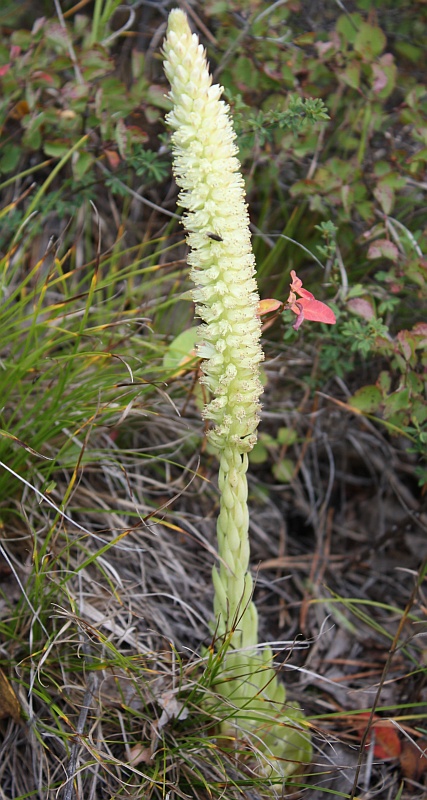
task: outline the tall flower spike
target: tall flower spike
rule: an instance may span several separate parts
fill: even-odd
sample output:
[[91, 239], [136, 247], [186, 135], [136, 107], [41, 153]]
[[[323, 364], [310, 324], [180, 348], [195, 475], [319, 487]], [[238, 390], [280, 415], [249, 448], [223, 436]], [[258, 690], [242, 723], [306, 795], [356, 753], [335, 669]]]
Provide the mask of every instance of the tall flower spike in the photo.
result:
[[167, 38], [164, 44], [166, 74], [171, 84], [170, 98], [174, 108], [167, 116], [167, 122], [173, 128], [174, 172], [176, 180], [181, 189], [178, 203], [187, 210], [182, 219], [188, 232], [190, 274], [197, 287], [193, 293], [197, 313], [206, 324], [200, 328], [199, 356], [203, 359], [203, 380], [214, 398], [204, 410], [204, 417], [215, 424], [208, 437], [219, 449], [231, 445], [247, 453], [255, 443], [262, 388], [257, 369], [263, 355], [260, 344], [261, 326], [257, 311], [259, 299], [254, 274], [255, 262], [251, 247], [248, 215], [233, 129], [226, 104], [220, 100], [222, 88], [217, 85], [212, 86], [203, 48], [191, 34], [185, 14], [179, 10], [170, 12]]
[[222, 88], [212, 84], [204, 51], [196, 35], [192, 35], [185, 13], [177, 8], [170, 13], [164, 48], [165, 71], [171, 85], [170, 98], [174, 107], [166, 118], [173, 131], [172, 138], [174, 175], [180, 190], [178, 202], [185, 210], [182, 220], [186, 229], [192, 280], [196, 286], [193, 293], [197, 313], [203, 322], [199, 329], [198, 354], [202, 360], [203, 381], [212, 397], [202, 414], [211, 424], [208, 437], [219, 453], [220, 511], [217, 526], [220, 567], [213, 569], [215, 628], [218, 637], [228, 644], [228, 650], [224, 660], [216, 689], [233, 708], [222, 731], [238, 740], [250, 732], [256, 749], [264, 754], [264, 771], [281, 776], [295, 772], [299, 762], [308, 762], [311, 752], [308, 734], [303, 729], [303, 717], [297, 706], [284, 709], [285, 689], [278, 681], [272, 666], [272, 653], [268, 647], [259, 653], [257, 614], [252, 598], [252, 579], [248, 571], [249, 559], [247, 480], [248, 453], [256, 442], [262, 388], [259, 376], [259, 365], [263, 358], [260, 342], [261, 325], [258, 313], [259, 300], [255, 278], [255, 262], [251, 247], [248, 214], [234, 133], [227, 105], [221, 100]]

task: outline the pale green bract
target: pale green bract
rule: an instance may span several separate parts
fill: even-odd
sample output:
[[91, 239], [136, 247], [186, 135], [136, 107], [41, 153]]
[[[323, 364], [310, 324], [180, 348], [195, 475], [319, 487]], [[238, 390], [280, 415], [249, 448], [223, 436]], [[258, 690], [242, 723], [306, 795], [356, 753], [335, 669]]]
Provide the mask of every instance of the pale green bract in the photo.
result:
[[207, 435], [219, 454], [220, 511], [217, 523], [219, 569], [213, 569], [215, 629], [218, 641], [227, 641], [228, 647], [215, 688], [227, 704], [222, 733], [238, 741], [247, 741], [252, 751], [258, 754], [258, 771], [271, 776], [286, 777], [311, 759], [311, 745], [302, 713], [297, 705], [285, 706], [285, 688], [278, 680], [272, 665], [273, 656], [270, 647], [258, 648], [258, 619], [252, 596], [253, 586], [249, 568], [247, 481], [248, 453], [256, 442], [262, 387], [259, 377], [259, 364], [264, 359], [260, 343], [261, 325], [257, 312], [259, 300], [255, 278], [255, 261], [251, 246], [248, 214], [234, 133], [227, 104], [221, 100], [222, 88], [212, 84], [204, 50], [190, 29], [185, 13], [176, 8], [170, 14], [164, 47], [165, 71], [171, 85], [169, 96], [174, 107], [166, 119], [172, 129], [173, 169], [180, 190], [178, 202], [185, 210], [182, 220], [187, 232], [192, 279], [197, 287], [192, 291], [197, 313], [204, 323], [200, 326], [197, 353], [202, 360], [203, 381], [212, 398], [205, 406], [203, 417], [213, 423]]

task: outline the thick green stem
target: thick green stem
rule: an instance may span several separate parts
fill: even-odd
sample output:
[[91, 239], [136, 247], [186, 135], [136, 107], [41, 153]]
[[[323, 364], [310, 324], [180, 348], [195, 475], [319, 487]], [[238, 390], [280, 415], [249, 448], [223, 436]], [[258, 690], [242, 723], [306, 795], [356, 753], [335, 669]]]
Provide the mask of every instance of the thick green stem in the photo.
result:
[[222, 636], [232, 630], [230, 645], [235, 649], [257, 645], [257, 613], [252, 600], [253, 585], [251, 576], [248, 571], [250, 550], [249, 543], [249, 520], [247, 500], [247, 480], [246, 476], [248, 461], [246, 454], [242, 454], [235, 448], [229, 447], [221, 451], [219, 472], [220, 510], [217, 522], [217, 534], [220, 565], [212, 571], [215, 590], [214, 611], [217, 622], [217, 635]]

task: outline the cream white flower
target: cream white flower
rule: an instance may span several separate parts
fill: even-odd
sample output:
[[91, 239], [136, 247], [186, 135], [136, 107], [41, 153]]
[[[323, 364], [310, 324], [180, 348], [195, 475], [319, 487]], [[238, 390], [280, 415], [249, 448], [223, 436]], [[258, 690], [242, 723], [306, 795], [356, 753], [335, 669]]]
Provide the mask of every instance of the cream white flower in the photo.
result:
[[190, 275], [197, 288], [193, 292], [197, 313], [205, 324], [200, 326], [198, 354], [203, 360], [203, 380], [213, 397], [204, 410], [204, 417], [215, 424], [208, 437], [220, 449], [233, 445], [242, 453], [250, 450], [255, 443], [260, 407], [259, 399], [263, 390], [259, 378], [259, 364], [263, 358], [260, 342], [261, 325], [257, 312], [259, 299], [254, 275], [255, 262], [251, 246], [248, 214], [234, 133], [227, 104], [220, 99], [222, 91], [220, 86], [212, 85], [204, 50], [190, 30], [184, 13], [177, 9], [170, 12], [167, 36], [164, 45], [165, 71], [171, 85], [169, 96], [173, 103], [173, 109], [167, 116], [167, 122], [173, 129], [174, 175], [180, 188], [179, 203], [185, 210], [183, 221], [188, 233]]

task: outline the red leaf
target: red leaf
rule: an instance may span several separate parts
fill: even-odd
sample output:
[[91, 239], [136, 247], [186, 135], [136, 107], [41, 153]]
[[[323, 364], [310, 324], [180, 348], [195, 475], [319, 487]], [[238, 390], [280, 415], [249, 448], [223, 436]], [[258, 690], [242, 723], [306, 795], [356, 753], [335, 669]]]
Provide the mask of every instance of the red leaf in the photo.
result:
[[427, 769], [427, 753], [426, 755], [427, 741], [421, 738], [416, 745], [412, 740], [405, 739], [402, 745], [402, 751], [400, 755], [400, 765], [403, 776], [414, 781], [419, 781], [422, 775]]
[[301, 297], [306, 299], [308, 300], [312, 300], [314, 299], [314, 295], [312, 293], [305, 289], [301, 286], [300, 288], [295, 290]]
[[301, 306], [304, 313], [304, 319], [311, 321], [322, 322], [328, 324], [336, 324], [336, 318], [334, 312], [324, 303], [313, 298], [313, 299], [303, 296], [293, 305], [291, 309], [295, 314], [300, 314], [302, 310], [297, 307]]
[[35, 70], [32, 75], [32, 78], [41, 81], [43, 81], [49, 84], [53, 84], [54, 80], [52, 76], [48, 73], [40, 70]]
[[[399, 757], [401, 752], [401, 742], [396, 727], [391, 720], [381, 718], [374, 715], [372, 725], [367, 740], [368, 747], [373, 739], [374, 743], [374, 757], [383, 760], [395, 759]], [[365, 712], [357, 716], [354, 722], [354, 726], [362, 738], [366, 729], [366, 725], [370, 717], [370, 712]]]
[[384, 720], [373, 724], [373, 733], [375, 736], [374, 755], [378, 758], [386, 760], [389, 759], [398, 758], [401, 750], [401, 743], [396, 728], [390, 720]]
[[[325, 304], [315, 299], [313, 294], [304, 288], [301, 279], [298, 278], [295, 271], [291, 270], [290, 276], [292, 281], [290, 285], [291, 289], [286, 306], [299, 316], [293, 328], [297, 331], [304, 319], [311, 321], [323, 322], [327, 324], [335, 324], [336, 320], [334, 312]], [[299, 295], [298, 300], [296, 295]]]

